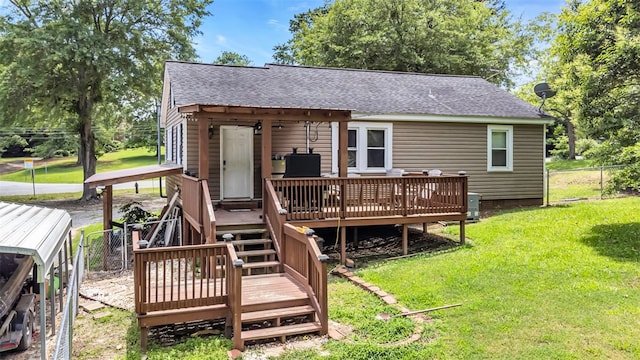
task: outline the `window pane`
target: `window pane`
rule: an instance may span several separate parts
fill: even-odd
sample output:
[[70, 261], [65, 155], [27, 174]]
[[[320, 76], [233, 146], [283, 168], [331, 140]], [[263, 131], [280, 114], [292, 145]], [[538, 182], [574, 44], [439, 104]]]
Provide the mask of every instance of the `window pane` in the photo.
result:
[[352, 148], [357, 147], [357, 130], [348, 130], [348, 147]]
[[505, 150], [492, 150], [492, 164], [490, 165], [497, 167], [506, 167], [507, 165], [507, 151]]
[[385, 160], [385, 153], [384, 149], [369, 149], [367, 152], [367, 167], [374, 167], [381, 168], [385, 167], [384, 158]]
[[506, 149], [507, 145], [507, 133], [503, 131], [493, 131], [492, 134], [492, 148], [495, 149]]
[[367, 133], [367, 146], [370, 147], [384, 147], [384, 137], [385, 131], [383, 130], [368, 130]]
[[357, 152], [354, 150], [350, 150], [347, 152], [348, 156], [347, 163], [348, 161], [348, 167], [356, 167], [356, 162]]

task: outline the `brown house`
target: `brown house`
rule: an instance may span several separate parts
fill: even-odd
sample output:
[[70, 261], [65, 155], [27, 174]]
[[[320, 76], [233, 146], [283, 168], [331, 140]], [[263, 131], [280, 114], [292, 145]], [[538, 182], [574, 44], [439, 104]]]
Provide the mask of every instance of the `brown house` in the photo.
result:
[[[211, 198], [214, 203], [230, 199], [261, 199], [261, 177], [272, 174], [261, 170], [268, 165], [260, 160], [286, 156], [294, 147], [303, 154], [310, 148], [321, 157], [321, 175], [328, 176], [338, 174], [338, 121], [327, 115], [332, 109], [335, 117], [348, 116], [348, 174], [364, 176], [383, 176], [392, 168], [413, 172], [436, 169], [452, 175], [464, 170], [469, 177], [469, 191], [480, 194], [483, 208], [543, 204], [545, 124], [551, 123], [536, 108], [479, 77], [431, 75], [408, 73], [288, 66], [270, 64], [263, 67], [241, 67], [175, 62], [166, 62], [162, 110], [162, 120], [166, 128], [167, 161], [183, 165], [185, 169], [197, 175], [199, 157], [197, 135], [203, 121], [208, 133], [208, 175], [199, 177], [208, 179]], [[271, 154], [261, 154], [265, 123], [257, 116], [248, 120], [246, 115], [271, 108]], [[277, 116], [279, 108], [281, 113], [288, 111], [308, 112], [303, 116]], [[239, 108], [250, 109], [241, 117], [231, 114]], [[320, 113], [320, 118], [311, 119], [309, 111]], [[242, 169], [224, 162], [242, 162]]]
[[[152, 170], [166, 175], [168, 194], [182, 207], [183, 246], [134, 250], [135, 302], [143, 349], [150, 326], [224, 317], [235, 346], [241, 350], [247, 341], [308, 333], [328, 333], [327, 257], [320, 252], [312, 228], [334, 228], [339, 230], [340, 261], [346, 261], [347, 227], [383, 224], [401, 224], [403, 231], [403, 253], [407, 252], [407, 225], [452, 220], [460, 223], [460, 239], [463, 243], [469, 190], [481, 194], [483, 206], [543, 203], [545, 124], [549, 123], [535, 108], [478, 77], [432, 75], [274, 65], [262, 67], [242, 67], [174, 62], [166, 62], [161, 118], [166, 130], [166, 166]], [[90, 181], [95, 185], [107, 181], [98, 179]], [[151, 176], [151, 170], [144, 170], [144, 176]], [[256, 329], [254, 324], [271, 325]]]

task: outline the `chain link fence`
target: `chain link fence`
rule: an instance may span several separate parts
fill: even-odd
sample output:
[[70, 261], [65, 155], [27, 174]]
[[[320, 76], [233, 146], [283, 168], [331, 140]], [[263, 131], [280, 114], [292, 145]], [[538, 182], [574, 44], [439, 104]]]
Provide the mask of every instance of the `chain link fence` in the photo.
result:
[[84, 246], [84, 232], [82, 232], [78, 246], [76, 255], [73, 262], [72, 273], [66, 289], [67, 296], [63, 312], [57, 333], [56, 345], [54, 351], [53, 359], [57, 359], [64, 360], [71, 359], [73, 334], [73, 322], [78, 313], [79, 290], [84, 274], [85, 259]]
[[609, 195], [605, 193], [606, 186], [614, 174], [624, 168], [624, 164], [617, 166], [608, 166], [559, 170], [547, 170], [546, 179], [546, 204], [593, 199], [602, 199], [608, 197], [613, 197], [616, 195]]
[[89, 233], [85, 237], [85, 257], [87, 277], [91, 279], [102, 278], [132, 269], [133, 263], [133, 241], [146, 240], [150, 247], [171, 246], [177, 246], [182, 244], [182, 225], [178, 218], [159, 221], [153, 221], [142, 223], [125, 224], [120, 228]]

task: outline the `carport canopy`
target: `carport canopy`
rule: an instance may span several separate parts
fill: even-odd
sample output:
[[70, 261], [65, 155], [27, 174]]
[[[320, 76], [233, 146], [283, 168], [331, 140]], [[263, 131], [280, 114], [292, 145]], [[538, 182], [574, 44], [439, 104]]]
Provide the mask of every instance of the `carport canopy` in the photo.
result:
[[154, 165], [112, 171], [95, 174], [84, 181], [92, 188], [99, 186], [110, 186], [116, 184], [165, 176], [182, 173], [182, 165], [166, 164], [160, 164]]
[[89, 187], [94, 188], [100, 186], [105, 186], [103, 193], [103, 230], [112, 229], [112, 220], [113, 216], [112, 207], [112, 203], [113, 194], [112, 187], [116, 184], [128, 182], [172, 175], [181, 174], [183, 170], [182, 165], [168, 164], [157, 164], [148, 166], [126, 169], [112, 171], [95, 174], [84, 181]]
[[37, 267], [37, 283], [43, 283], [47, 272], [56, 259], [65, 242], [69, 238], [72, 224], [70, 215], [64, 210], [10, 203], [0, 202], [0, 248], [0, 252], [32, 256]]

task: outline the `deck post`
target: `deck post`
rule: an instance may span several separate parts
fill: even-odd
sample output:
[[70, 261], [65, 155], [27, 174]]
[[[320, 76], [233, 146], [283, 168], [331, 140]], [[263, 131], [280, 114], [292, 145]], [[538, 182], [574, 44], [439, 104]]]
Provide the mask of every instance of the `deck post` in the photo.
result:
[[403, 224], [402, 235], [402, 245], [403, 255], [407, 255], [408, 253], [408, 224]]
[[460, 245], [465, 244], [465, 226], [466, 222], [465, 220], [461, 220], [460, 223]]
[[271, 178], [272, 168], [271, 156], [272, 150], [272, 119], [263, 119], [262, 122], [261, 145], [261, 197], [262, 201], [263, 217], [267, 216], [266, 215], [266, 207], [264, 204], [265, 200], [265, 180]]
[[354, 245], [354, 249], [357, 250], [358, 250], [358, 227], [356, 226], [353, 227]]
[[244, 343], [242, 339], [242, 323], [241, 319], [242, 311], [242, 269], [243, 263], [240, 259], [239, 261], [234, 261], [233, 265], [234, 286], [233, 293], [234, 291], [233, 300], [234, 304], [232, 308], [233, 314], [233, 341], [235, 349], [244, 350]]
[[423, 234], [428, 234], [428, 223], [424, 222], [426, 223], [423, 223]]
[[198, 179], [208, 179], [209, 175], [209, 138], [208, 119], [201, 116], [196, 116], [198, 123]]
[[341, 262], [343, 265], [346, 264], [346, 227], [344, 226], [340, 228], [340, 236], [341, 256]]

